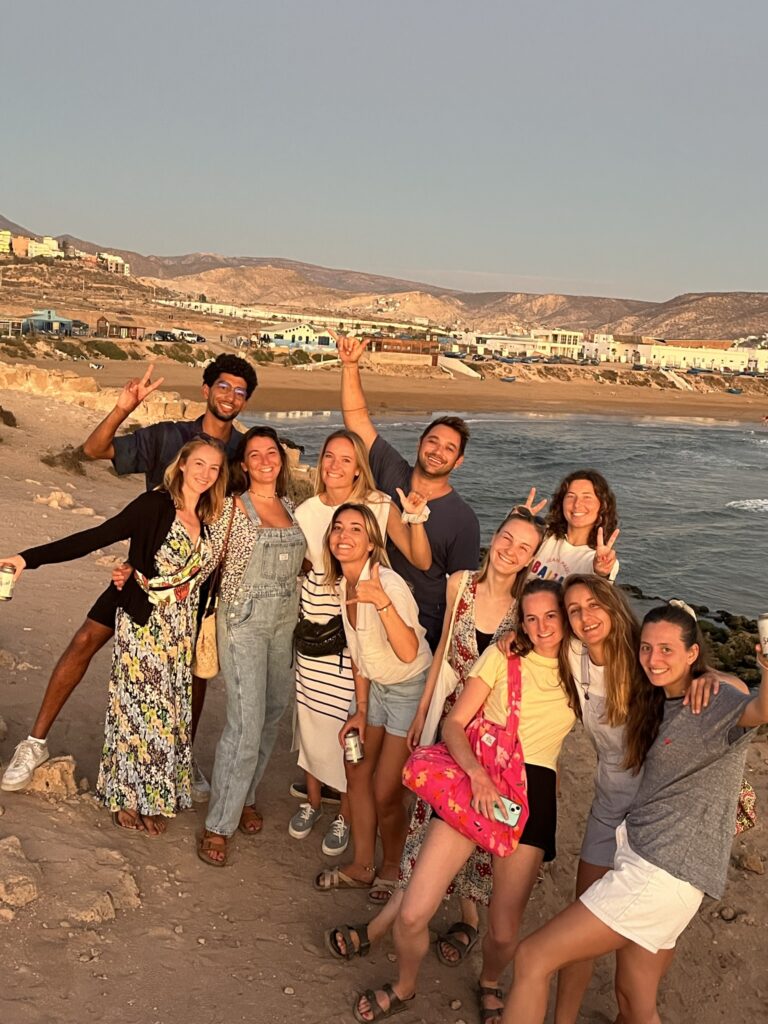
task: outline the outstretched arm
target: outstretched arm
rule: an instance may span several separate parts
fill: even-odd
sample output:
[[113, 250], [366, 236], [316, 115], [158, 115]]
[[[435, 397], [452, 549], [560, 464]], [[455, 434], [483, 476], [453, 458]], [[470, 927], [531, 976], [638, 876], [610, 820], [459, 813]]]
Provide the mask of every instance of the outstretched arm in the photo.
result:
[[92, 459], [113, 459], [115, 454], [113, 442], [117, 431], [121, 425], [150, 394], [160, 387], [165, 379], [161, 377], [153, 383], [150, 378], [155, 367], [151, 364], [142, 378], [135, 378], [125, 383], [114, 408], [91, 433], [82, 446], [85, 454]]
[[761, 670], [761, 683], [756, 697], [747, 703], [738, 724], [743, 727], [748, 728], [758, 726], [768, 722], [768, 657], [762, 654], [758, 644], [756, 660]]
[[360, 376], [359, 362], [367, 343], [354, 338], [343, 337], [339, 340], [338, 347], [339, 356], [342, 366], [341, 406], [345, 427], [359, 435], [369, 451], [378, 435], [369, 414]]

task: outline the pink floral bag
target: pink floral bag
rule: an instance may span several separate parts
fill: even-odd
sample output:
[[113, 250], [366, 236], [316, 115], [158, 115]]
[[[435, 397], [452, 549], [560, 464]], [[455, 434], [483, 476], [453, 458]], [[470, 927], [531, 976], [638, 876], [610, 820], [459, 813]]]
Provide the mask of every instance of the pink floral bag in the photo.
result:
[[472, 792], [469, 776], [457, 764], [443, 742], [418, 748], [411, 754], [403, 769], [403, 784], [432, 806], [439, 817], [462, 835], [495, 856], [507, 857], [516, 849], [529, 815], [523, 750], [518, 735], [521, 693], [521, 672], [519, 655], [508, 658], [508, 687], [509, 715], [505, 726], [499, 726], [484, 717], [482, 708], [466, 728], [466, 734], [475, 757], [492, 779], [500, 795], [520, 806], [521, 812], [514, 826], [484, 816], [471, 806]]

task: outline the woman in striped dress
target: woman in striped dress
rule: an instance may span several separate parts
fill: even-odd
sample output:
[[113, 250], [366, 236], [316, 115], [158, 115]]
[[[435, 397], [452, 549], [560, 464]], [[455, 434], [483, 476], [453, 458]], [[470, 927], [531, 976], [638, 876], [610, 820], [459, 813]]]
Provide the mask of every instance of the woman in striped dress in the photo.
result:
[[[374, 513], [381, 530], [416, 567], [427, 570], [431, 564], [431, 550], [423, 524], [404, 525], [399, 511], [388, 496], [376, 490], [364, 445], [358, 435], [346, 430], [338, 430], [327, 438], [319, 455], [315, 495], [297, 507], [295, 516], [307, 540], [306, 574], [301, 593], [301, 615], [311, 621], [324, 623], [341, 612], [336, 588], [324, 584], [323, 543], [335, 509], [348, 501], [363, 503]], [[296, 693], [298, 764], [306, 771], [307, 799], [290, 821], [288, 834], [298, 839], [307, 837], [321, 814], [321, 787], [324, 783], [342, 793], [340, 812], [331, 824], [323, 842], [323, 852], [331, 856], [343, 854], [349, 839], [349, 815], [346, 803], [346, 781], [342, 752], [338, 738], [339, 731], [346, 721], [354, 690], [349, 654], [345, 647], [342, 654], [311, 658], [296, 652]], [[426, 507], [424, 498], [415, 494], [406, 496], [398, 491], [403, 508], [409, 513], [419, 513]]]

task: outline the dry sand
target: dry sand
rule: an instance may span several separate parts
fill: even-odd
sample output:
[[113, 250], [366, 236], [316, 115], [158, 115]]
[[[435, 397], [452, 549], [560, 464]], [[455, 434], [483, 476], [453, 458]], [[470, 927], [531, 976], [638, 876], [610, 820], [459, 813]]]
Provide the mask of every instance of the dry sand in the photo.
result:
[[[218, 872], [195, 859], [195, 834], [203, 825], [202, 807], [180, 815], [159, 841], [117, 831], [89, 794], [55, 800], [28, 793], [0, 794], [0, 1020], [5, 1024], [71, 1024], [105, 1020], [119, 1024], [181, 1024], [186, 1021], [323, 1024], [352, 1018], [349, 1008], [358, 990], [394, 977], [391, 942], [349, 965], [332, 960], [322, 946], [323, 931], [335, 923], [365, 921], [374, 913], [363, 893], [317, 894], [310, 883], [323, 861], [320, 829], [302, 844], [287, 837], [286, 823], [298, 804], [287, 793], [296, 772], [287, 719], [259, 796], [266, 827], [257, 838], [236, 837], [230, 866]], [[81, 441], [98, 417], [82, 409], [16, 393], [0, 392], [0, 405], [16, 413], [19, 428], [0, 427], [0, 552], [6, 553], [81, 529], [116, 511], [142, 489], [139, 478], [117, 479], [104, 464], [89, 465], [85, 478], [45, 467], [38, 459], [43, 450]], [[672, 1024], [764, 1020], [768, 1009], [764, 929], [767, 901], [765, 876], [733, 867], [723, 903], [707, 900], [683, 938], [661, 996], [661, 1017]], [[96, 554], [74, 563], [44, 568], [24, 575], [11, 602], [0, 605], [0, 714], [8, 724], [8, 737], [0, 736], [0, 759], [7, 761], [16, 742], [28, 732], [53, 663], [107, 580], [108, 568]], [[526, 932], [550, 917], [570, 899], [581, 832], [591, 797], [593, 755], [581, 731], [575, 731], [564, 752], [558, 859], [536, 888], [525, 919]], [[95, 779], [102, 735], [109, 653], [102, 650], [49, 736], [52, 755], [73, 755], [77, 778]], [[424, 964], [418, 999], [399, 1019], [404, 1022], [477, 1022], [473, 989], [479, 964], [478, 953], [456, 970], [441, 967], [431, 951]], [[277, 395], [316, 395], [331, 405], [327, 379], [271, 369], [263, 374], [258, 406], [276, 407]], [[223, 718], [224, 696], [221, 681], [211, 683], [196, 754], [209, 774]], [[600, 965], [584, 1005], [582, 1021], [605, 1024], [615, 1018], [609, 959]], [[752, 745], [748, 764], [765, 816], [768, 748], [765, 735]], [[733, 848], [735, 856], [749, 853], [759, 869], [767, 847], [764, 821]], [[33, 501], [56, 490], [71, 493], [76, 507], [61, 511]], [[443, 907], [436, 920], [440, 927], [452, 921], [453, 912]], [[200, 371], [189, 371], [188, 387]]]
[[[743, 394], [697, 393], [575, 381], [518, 381], [509, 385], [495, 379], [389, 376], [363, 370], [363, 381], [372, 414], [425, 414], [440, 411], [613, 415], [624, 417], [679, 417], [723, 421], [758, 421], [768, 410], [768, 399]], [[333, 410], [339, 408], [339, 368], [307, 370], [268, 365], [258, 367], [259, 387], [248, 406], [250, 411]], [[39, 365], [95, 377], [103, 386], [121, 386], [130, 375], [139, 372], [145, 363], [106, 362], [103, 369], [95, 372], [85, 362], [37, 361]], [[178, 391], [183, 399], [200, 399], [201, 369], [176, 363], [156, 363], [156, 376], [165, 376], [164, 388]]]

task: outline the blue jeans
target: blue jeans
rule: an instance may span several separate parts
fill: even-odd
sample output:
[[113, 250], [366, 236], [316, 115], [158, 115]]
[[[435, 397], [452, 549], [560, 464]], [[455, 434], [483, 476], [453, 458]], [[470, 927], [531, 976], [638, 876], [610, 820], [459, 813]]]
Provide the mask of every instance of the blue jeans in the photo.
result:
[[[216, 751], [206, 829], [219, 835], [230, 836], [237, 830], [243, 807], [254, 803], [256, 788], [264, 773], [275, 743], [280, 720], [294, 692], [294, 670], [292, 666], [293, 632], [297, 620], [299, 595], [296, 578], [304, 555], [305, 541], [298, 526], [283, 529], [263, 528], [258, 531], [251, 556], [234, 600], [220, 601], [217, 610], [217, 638], [220, 666], [227, 687], [227, 721]], [[253, 510], [245, 495], [244, 503], [253, 520]]]

